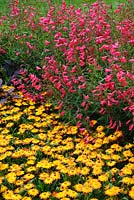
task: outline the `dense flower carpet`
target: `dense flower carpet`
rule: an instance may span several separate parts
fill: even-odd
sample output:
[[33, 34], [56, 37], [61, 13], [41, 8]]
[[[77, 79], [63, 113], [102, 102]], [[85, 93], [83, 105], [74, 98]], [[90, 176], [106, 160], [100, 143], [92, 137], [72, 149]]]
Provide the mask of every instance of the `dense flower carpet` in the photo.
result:
[[[133, 174], [134, 170], [134, 158], [133, 154], [134, 144], [128, 143], [125, 144], [121, 143], [123, 136], [123, 134], [121, 130], [111, 132], [111, 134], [107, 134], [108, 127], [98, 124], [96, 120], [91, 121], [92, 128], [90, 131], [83, 129], [79, 129], [75, 126], [63, 123], [59, 115], [56, 107], [52, 106], [50, 102], [43, 104], [35, 103], [24, 98], [20, 92], [16, 92], [11, 86], [2, 86], [0, 109], [0, 195], [2, 200], [32, 200], [47, 199], [54, 200], [58, 199], [65, 200], [73, 199], [90, 200], [120, 199], [125, 200], [134, 199], [134, 178]], [[7, 99], [3, 99], [5, 95]]]

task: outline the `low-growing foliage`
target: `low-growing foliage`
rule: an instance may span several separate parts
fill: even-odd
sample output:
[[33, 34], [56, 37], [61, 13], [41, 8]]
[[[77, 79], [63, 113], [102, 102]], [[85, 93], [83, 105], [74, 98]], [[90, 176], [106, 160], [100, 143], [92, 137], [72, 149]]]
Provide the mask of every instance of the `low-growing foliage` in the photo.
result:
[[[125, 199], [129, 200], [134, 198], [134, 179], [133, 175], [134, 169], [134, 158], [133, 156], [134, 144], [128, 143], [122, 143], [123, 135], [121, 130], [115, 131], [111, 130], [111, 134], [106, 133], [109, 128], [100, 124], [95, 120], [90, 121], [92, 129], [91, 131], [84, 129], [79, 129], [75, 126], [61, 122], [59, 114], [57, 112], [57, 107], [54, 107], [49, 103], [42, 104], [31, 101], [23, 97], [22, 93], [14, 91], [4, 104], [0, 104], [0, 178], [0, 192], [3, 200], [15, 199], [16, 200], [37, 200], [41, 199], [58, 200], [56, 199], [67, 200], [76, 199], [85, 200], [89, 199], [92, 200]], [[12, 87], [2, 86], [3, 93], [6, 93], [12, 89]]]

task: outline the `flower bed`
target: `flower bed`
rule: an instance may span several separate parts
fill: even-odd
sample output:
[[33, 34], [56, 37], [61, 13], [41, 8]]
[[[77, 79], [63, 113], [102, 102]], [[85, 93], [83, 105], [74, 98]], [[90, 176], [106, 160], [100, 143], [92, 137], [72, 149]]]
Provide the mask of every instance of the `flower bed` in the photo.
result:
[[[134, 165], [134, 159], [133, 154], [134, 144], [128, 143], [122, 143], [123, 131], [113, 131], [108, 136], [107, 131], [108, 127], [103, 126], [98, 124], [96, 120], [92, 120], [92, 129], [90, 133], [88, 130], [79, 129], [75, 126], [61, 122], [59, 114], [57, 114], [57, 108], [53, 107], [51, 103], [47, 103], [43, 105], [32, 102], [23, 97], [22, 94], [14, 91], [8, 98], [4, 105], [1, 104], [0, 111], [0, 142], [0, 174], [0, 190], [3, 200], [13, 199], [32, 200], [46, 199], [53, 200], [59, 199], [63, 200], [76, 199], [84, 200], [119, 199], [134, 199], [134, 179], [133, 175]], [[4, 93], [12, 87], [3, 86]]]
[[[45, 9], [45, 13], [40, 12], [41, 6], [33, 5], [29, 5], [29, 1], [10, 0], [9, 12], [4, 16], [0, 16], [0, 64], [1, 62], [0, 71], [0, 191], [2, 200], [34, 200], [45, 199], [54, 200], [58, 199], [65, 200], [73, 199], [88, 200], [118, 200], [116, 199], [127, 200], [134, 199], [134, 159], [133, 155], [134, 147], [133, 141], [134, 127], [134, 47], [134, 3], [130, 0], [124, 4], [120, 5], [114, 10], [103, 2], [98, 1], [91, 5], [85, 3], [80, 9], [72, 5], [68, 6], [65, 1], [58, 5], [54, 5], [49, 1], [37, 2], [41, 5], [46, 5]], [[14, 86], [7, 86], [5, 83], [11, 84], [11, 81]]]

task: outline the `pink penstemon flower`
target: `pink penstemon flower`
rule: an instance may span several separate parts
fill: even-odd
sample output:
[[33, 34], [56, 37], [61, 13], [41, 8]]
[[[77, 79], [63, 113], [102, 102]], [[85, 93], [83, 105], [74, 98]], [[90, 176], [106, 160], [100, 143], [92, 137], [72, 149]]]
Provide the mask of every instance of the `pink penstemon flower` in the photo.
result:
[[[86, 113], [90, 110], [92, 104], [96, 110], [102, 114], [107, 113], [110, 119], [109, 109], [111, 112], [119, 108], [127, 114], [133, 115], [132, 99], [133, 97], [133, 87], [132, 89], [134, 75], [133, 74], [133, 59], [132, 54], [129, 54], [129, 49], [127, 49], [127, 44], [131, 50], [133, 46], [133, 30], [133, 19], [122, 19], [121, 21], [110, 18], [107, 7], [104, 3], [97, 2], [90, 6], [89, 10], [83, 12], [83, 10], [72, 6], [68, 7], [64, 1], [59, 8], [56, 8], [49, 2], [51, 6], [46, 16], [41, 16], [37, 24], [35, 21], [35, 11], [33, 7], [24, 8], [24, 14], [25, 28], [31, 31], [31, 35], [25, 34], [14, 34], [15, 42], [25, 46], [25, 53], [29, 57], [31, 57], [33, 50], [38, 49], [38, 42], [35, 42], [34, 38], [38, 38], [38, 33], [36, 36], [36, 29], [43, 34], [43, 42], [42, 55], [44, 55], [44, 67], [38, 67], [36, 63], [33, 68], [37, 73], [27, 71], [26, 73], [22, 71], [21, 76], [23, 77], [21, 81], [13, 80], [16, 85], [25, 92], [28, 98], [41, 99], [40, 94], [43, 89], [43, 84], [45, 89], [46, 87], [48, 96], [54, 95], [52, 96], [58, 101], [62, 99], [63, 103], [62, 109], [66, 112], [68, 111], [65, 107], [71, 104], [73, 112], [77, 112], [76, 107], [81, 109], [78, 113], [85, 113], [80, 120], [78, 118], [78, 125], [82, 124], [85, 120]], [[20, 16], [19, 4], [14, 1], [14, 5], [11, 6], [11, 19], [19, 18]], [[12, 31], [19, 27], [16, 20], [16, 24], [12, 22]], [[34, 93], [25, 91], [32, 85]], [[122, 9], [121, 5], [115, 15], [117, 18]], [[24, 83], [25, 89], [19, 85]], [[114, 121], [110, 126], [115, 127]], [[16, 56], [19, 51], [15, 50]], [[129, 127], [132, 123], [132, 120], [130, 120]], [[34, 96], [36, 90], [38, 94]], [[132, 125], [129, 129], [133, 129]], [[113, 33], [113, 26], [115, 31]]]
[[5, 49], [1, 48], [0, 49], [0, 54], [6, 54], [7, 53]]
[[19, 52], [16, 52], [15, 55], [18, 56], [22, 53]]
[[40, 91], [41, 87], [41, 84], [37, 83], [39, 84], [37, 84], [33, 82], [32, 85], [32, 86], [35, 90]]
[[86, 102], [84, 100], [81, 104], [82, 107], [85, 107], [86, 106]]
[[77, 120], [78, 119], [82, 119], [82, 116], [84, 116], [80, 113], [76, 115]]

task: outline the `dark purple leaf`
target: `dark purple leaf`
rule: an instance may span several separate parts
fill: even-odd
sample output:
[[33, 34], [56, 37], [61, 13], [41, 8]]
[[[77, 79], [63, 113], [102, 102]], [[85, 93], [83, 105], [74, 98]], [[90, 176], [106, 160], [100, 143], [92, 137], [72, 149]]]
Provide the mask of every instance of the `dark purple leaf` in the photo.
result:
[[6, 102], [7, 98], [4, 98], [0, 100], [0, 103], [3, 104]]
[[12, 88], [6, 92], [9, 94], [11, 94], [15, 89], [16, 88]]
[[0, 87], [1, 87], [3, 82], [1, 78], [0, 81]]
[[13, 95], [13, 98], [17, 98], [18, 99], [23, 98], [21, 96], [17, 95]]

